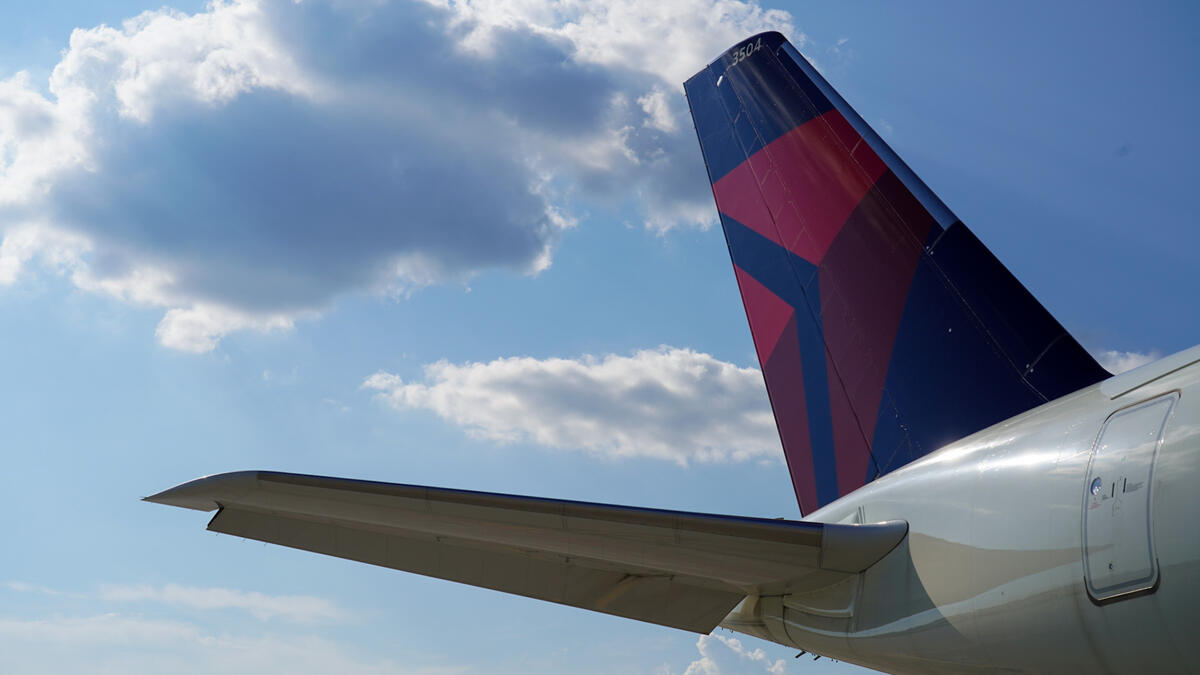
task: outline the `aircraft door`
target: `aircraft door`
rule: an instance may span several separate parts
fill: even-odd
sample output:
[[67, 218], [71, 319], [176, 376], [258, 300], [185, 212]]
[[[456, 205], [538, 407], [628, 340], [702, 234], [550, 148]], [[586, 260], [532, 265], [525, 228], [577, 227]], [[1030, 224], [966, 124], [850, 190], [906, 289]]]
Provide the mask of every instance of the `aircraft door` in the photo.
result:
[[1093, 449], [1088, 471], [1084, 498], [1083, 525], [1085, 575], [1088, 592], [1095, 601], [1102, 601], [1153, 588], [1159, 578], [1153, 540], [1150, 497], [1154, 463], [1166, 420], [1179, 394], [1172, 393], [1117, 411], [1108, 418]]

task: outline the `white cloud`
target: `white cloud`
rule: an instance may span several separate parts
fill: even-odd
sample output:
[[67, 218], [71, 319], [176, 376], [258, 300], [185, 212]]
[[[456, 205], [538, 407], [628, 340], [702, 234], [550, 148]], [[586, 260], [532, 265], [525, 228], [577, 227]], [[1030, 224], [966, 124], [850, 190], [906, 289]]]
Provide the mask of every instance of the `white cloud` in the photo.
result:
[[156, 330], [156, 335], [163, 346], [195, 353], [211, 351], [222, 337], [237, 330], [267, 331], [292, 329], [295, 319], [316, 315], [310, 310], [289, 313], [247, 312], [219, 304], [189, 301], [185, 294], [173, 292], [175, 278], [164, 269], [146, 265], [126, 268], [117, 273], [104, 274], [85, 260], [93, 248], [90, 241], [82, 235], [41, 225], [27, 225], [10, 229], [0, 244], [0, 286], [14, 284], [29, 261], [38, 260], [43, 267], [70, 276], [75, 286], [83, 290], [112, 297], [128, 303], [167, 309]]
[[310, 98], [318, 87], [296, 64], [285, 46], [278, 41], [270, 27], [262, 4], [251, 2], [217, 2], [206, 12], [189, 15], [165, 8], [158, 11], [147, 11], [125, 21], [120, 29], [104, 26], [73, 31], [69, 47], [51, 76], [50, 89], [62, 101], [80, 101], [83, 106], [113, 103], [120, 116], [147, 123], [158, 109], [177, 103], [195, 102], [213, 104], [228, 102], [240, 94], [260, 89], [273, 89]]
[[701, 657], [693, 662], [684, 670], [684, 675], [718, 675], [747, 672], [747, 665], [754, 672], [763, 672], [775, 675], [781, 675], [786, 672], [786, 662], [781, 659], [771, 659], [762, 648], [748, 649], [739, 639], [717, 634], [700, 636], [696, 645]]
[[19, 581], [7, 581], [2, 585], [12, 591], [23, 593], [33, 593], [55, 597], [84, 597], [83, 595]]
[[314, 596], [292, 595], [269, 595], [258, 592], [214, 587], [193, 587], [171, 584], [159, 586], [147, 585], [107, 585], [92, 593], [69, 592], [19, 581], [7, 581], [2, 586], [16, 592], [77, 599], [98, 599], [105, 602], [151, 604], [182, 607], [194, 610], [241, 610], [261, 621], [278, 619], [298, 623], [339, 621], [346, 618], [346, 613], [331, 602]]
[[650, 3], [633, 0], [614, 0], [603, 3], [574, 0], [551, 2], [543, 0], [507, 0], [500, 2], [469, 0], [425, 0], [433, 5], [448, 8], [455, 18], [456, 31], [464, 48], [483, 53], [495, 53], [496, 36], [507, 31], [524, 31], [565, 41], [570, 45], [573, 57], [581, 62], [648, 73], [675, 88], [728, 47], [751, 34], [767, 30], [778, 30], [788, 35], [797, 46], [804, 44], [805, 36], [795, 31], [788, 11], [765, 9], [754, 3], [731, 0], [668, 0]]
[[232, 634], [187, 621], [142, 618], [110, 613], [94, 615], [27, 619], [0, 617], [0, 664], [6, 674], [130, 673], [217, 674], [294, 675], [336, 673], [355, 675], [459, 673], [467, 669], [407, 667], [390, 660], [361, 658], [339, 643], [318, 635], [278, 633], [260, 634]]
[[0, 245], [0, 286], [14, 284], [26, 264], [35, 259], [40, 259], [43, 266], [65, 272], [77, 271], [80, 267], [80, 258], [90, 249], [86, 239], [80, 236], [39, 225], [27, 224], [8, 229]]
[[294, 317], [284, 314], [259, 316], [216, 305], [199, 304], [188, 308], [173, 308], [167, 311], [156, 329], [156, 336], [164, 346], [194, 353], [210, 352], [222, 337], [234, 331], [252, 329], [261, 332], [291, 329], [294, 323]]
[[[347, 613], [325, 600], [310, 596], [278, 596], [220, 588], [203, 588], [174, 585], [106, 586], [93, 593], [69, 592], [11, 580], [3, 584], [8, 590], [45, 596], [45, 603], [60, 603], [53, 611], [36, 604], [41, 615], [13, 615], [15, 604], [0, 616], [0, 668], [6, 675], [76, 673], [206, 673], [303, 674], [308, 673], [401, 674], [465, 672], [465, 668], [409, 666], [392, 658], [372, 658], [360, 653], [364, 650], [296, 628], [296, 624], [345, 620]], [[213, 610], [236, 610], [259, 620], [248, 622], [241, 617]], [[130, 611], [111, 611], [114, 604]]]
[[638, 103], [647, 116], [644, 125], [669, 133], [676, 131], [679, 127], [678, 116], [671, 108], [672, 99], [664, 89], [657, 88], [638, 99]]
[[1092, 354], [1106, 370], [1114, 374], [1119, 374], [1146, 364], [1163, 357], [1156, 349], [1146, 353], [1129, 351], [1109, 350], [1101, 350]]
[[752, 368], [742, 368], [695, 351], [663, 347], [626, 356], [585, 357], [578, 359], [511, 357], [484, 363], [453, 364], [443, 361], [426, 366], [424, 382], [406, 382], [394, 374], [379, 372], [367, 379], [363, 386], [380, 392], [378, 396], [397, 409], [426, 409], [467, 430], [472, 436], [506, 443], [528, 441], [554, 448], [581, 450], [609, 458], [646, 457], [671, 460], [681, 464], [696, 461], [778, 460], [782, 454], [760, 371]]
[[852, 46], [847, 46], [850, 41], [848, 37], [841, 37], [833, 44], [828, 46], [824, 52], [829, 55], [832, 62], [839, 67], [843, 67], [855, 57], [855, 52]]
[[192, 587], [170, 584], [162, 586], [141, 585], [129, 586], [115, 585], [102, 587], [98, 595], [100, 599], [110, 602], [133, 603], [152, 603], [183, 607], [195, 610], [222, 610], [231, 609], [244, 611], [260, 620], [280, 619], [293, 622], [304, 623], [335, 621], [345, 618], [345, 613], [329, 601], [312, 596], [290, 595], [272, 595], [215, 587]]
[[533, 275], [550, 264], [562, 230], [573, 225], [572, 206], [635, 204], [652, 230], [713, 223], [712, 204], [679, 84], [722, 50], [751, 32], [775, 28], [792, 33], [789, 14], [734, 0], [677, 0], [662, 3], [525, 0], [414, 3], [262, 0], [215, 2], [194, 16], [165, 9], [141, 14], [118, 26], [74, 30], [43, 95], [24, 72], [0, 83], [0, 284], [10, 284], [34, 265], [67, 275], [82, 289], [164, 312], [156, 334], [164, 346], [200, 353], [233, 331], [289, 330], [297, 319], [315, 317], [341, 295], [356, 292], [406, 292], [432, 283], [462, 282], [491, 267]]
[[351, 408], [339, 400], [337, 399], [327, 397], [321, 399], [321, 402], [332, 409], [340, 413], [345, 413], [350, 412]]

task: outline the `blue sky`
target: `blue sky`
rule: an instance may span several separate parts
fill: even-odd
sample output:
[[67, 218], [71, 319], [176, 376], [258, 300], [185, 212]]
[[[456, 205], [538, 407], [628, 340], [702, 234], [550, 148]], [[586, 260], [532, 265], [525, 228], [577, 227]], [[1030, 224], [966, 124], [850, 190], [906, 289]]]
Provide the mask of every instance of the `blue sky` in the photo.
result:
[[[1192, 346], [1200, 335], [1194, 280], [1198, 82], [1197, 11], [1188, 5], [1054, 7], [944, 3], [786, 3], [759, 6], [701, 0], [576, 6], [532, 1], [503, 4], [271, 2], [220, 5], [54, 2], [5, 7], [0, 25], [0, 406], [5, 429], [8, 554], [0, 558], [0, 670], [7, 672], [773, 672], [853, 672], [748, 638], [739, 643], [689, 634], [203, 532], [204, 516], [138, 502], [138, 498], [202, 474], [259, 468], [757, 516], [798, 516], [769, 420], [751, 343], [679, 83], [737, 40], [759, 29], [782, 29], [915, 170], [1091, 351], [1127, 362]], [[675, 425], [642, 418], [620, 404], [629, 387], [642, 387]]]

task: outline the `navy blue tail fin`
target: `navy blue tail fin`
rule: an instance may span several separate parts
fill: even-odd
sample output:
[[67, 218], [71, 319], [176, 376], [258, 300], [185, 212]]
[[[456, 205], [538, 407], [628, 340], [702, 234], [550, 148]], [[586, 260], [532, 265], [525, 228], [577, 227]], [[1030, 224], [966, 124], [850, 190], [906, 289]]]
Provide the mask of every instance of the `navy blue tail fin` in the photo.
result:
[[925, 185], [779, 33], [764, 33], [739, 43], [684, 84], [801, 510], [805, 514], [947, 443], [1107, 377], [1107, 373]]

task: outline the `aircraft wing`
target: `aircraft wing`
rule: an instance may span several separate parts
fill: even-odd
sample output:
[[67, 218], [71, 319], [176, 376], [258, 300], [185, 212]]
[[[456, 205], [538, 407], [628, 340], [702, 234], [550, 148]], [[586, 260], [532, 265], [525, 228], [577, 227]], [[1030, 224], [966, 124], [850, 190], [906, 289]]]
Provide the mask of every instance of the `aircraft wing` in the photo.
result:
[[712, 515], [264, 471], [223, 473], [198, 479], [146, 498], [152, 502], [205, 511], [218, 510], [207, 526], [209, 530], [708, 634], [744, 597], [819, 589], [862, 571], [891, 551], [908, 533], [903, 520], [862, 526]]

